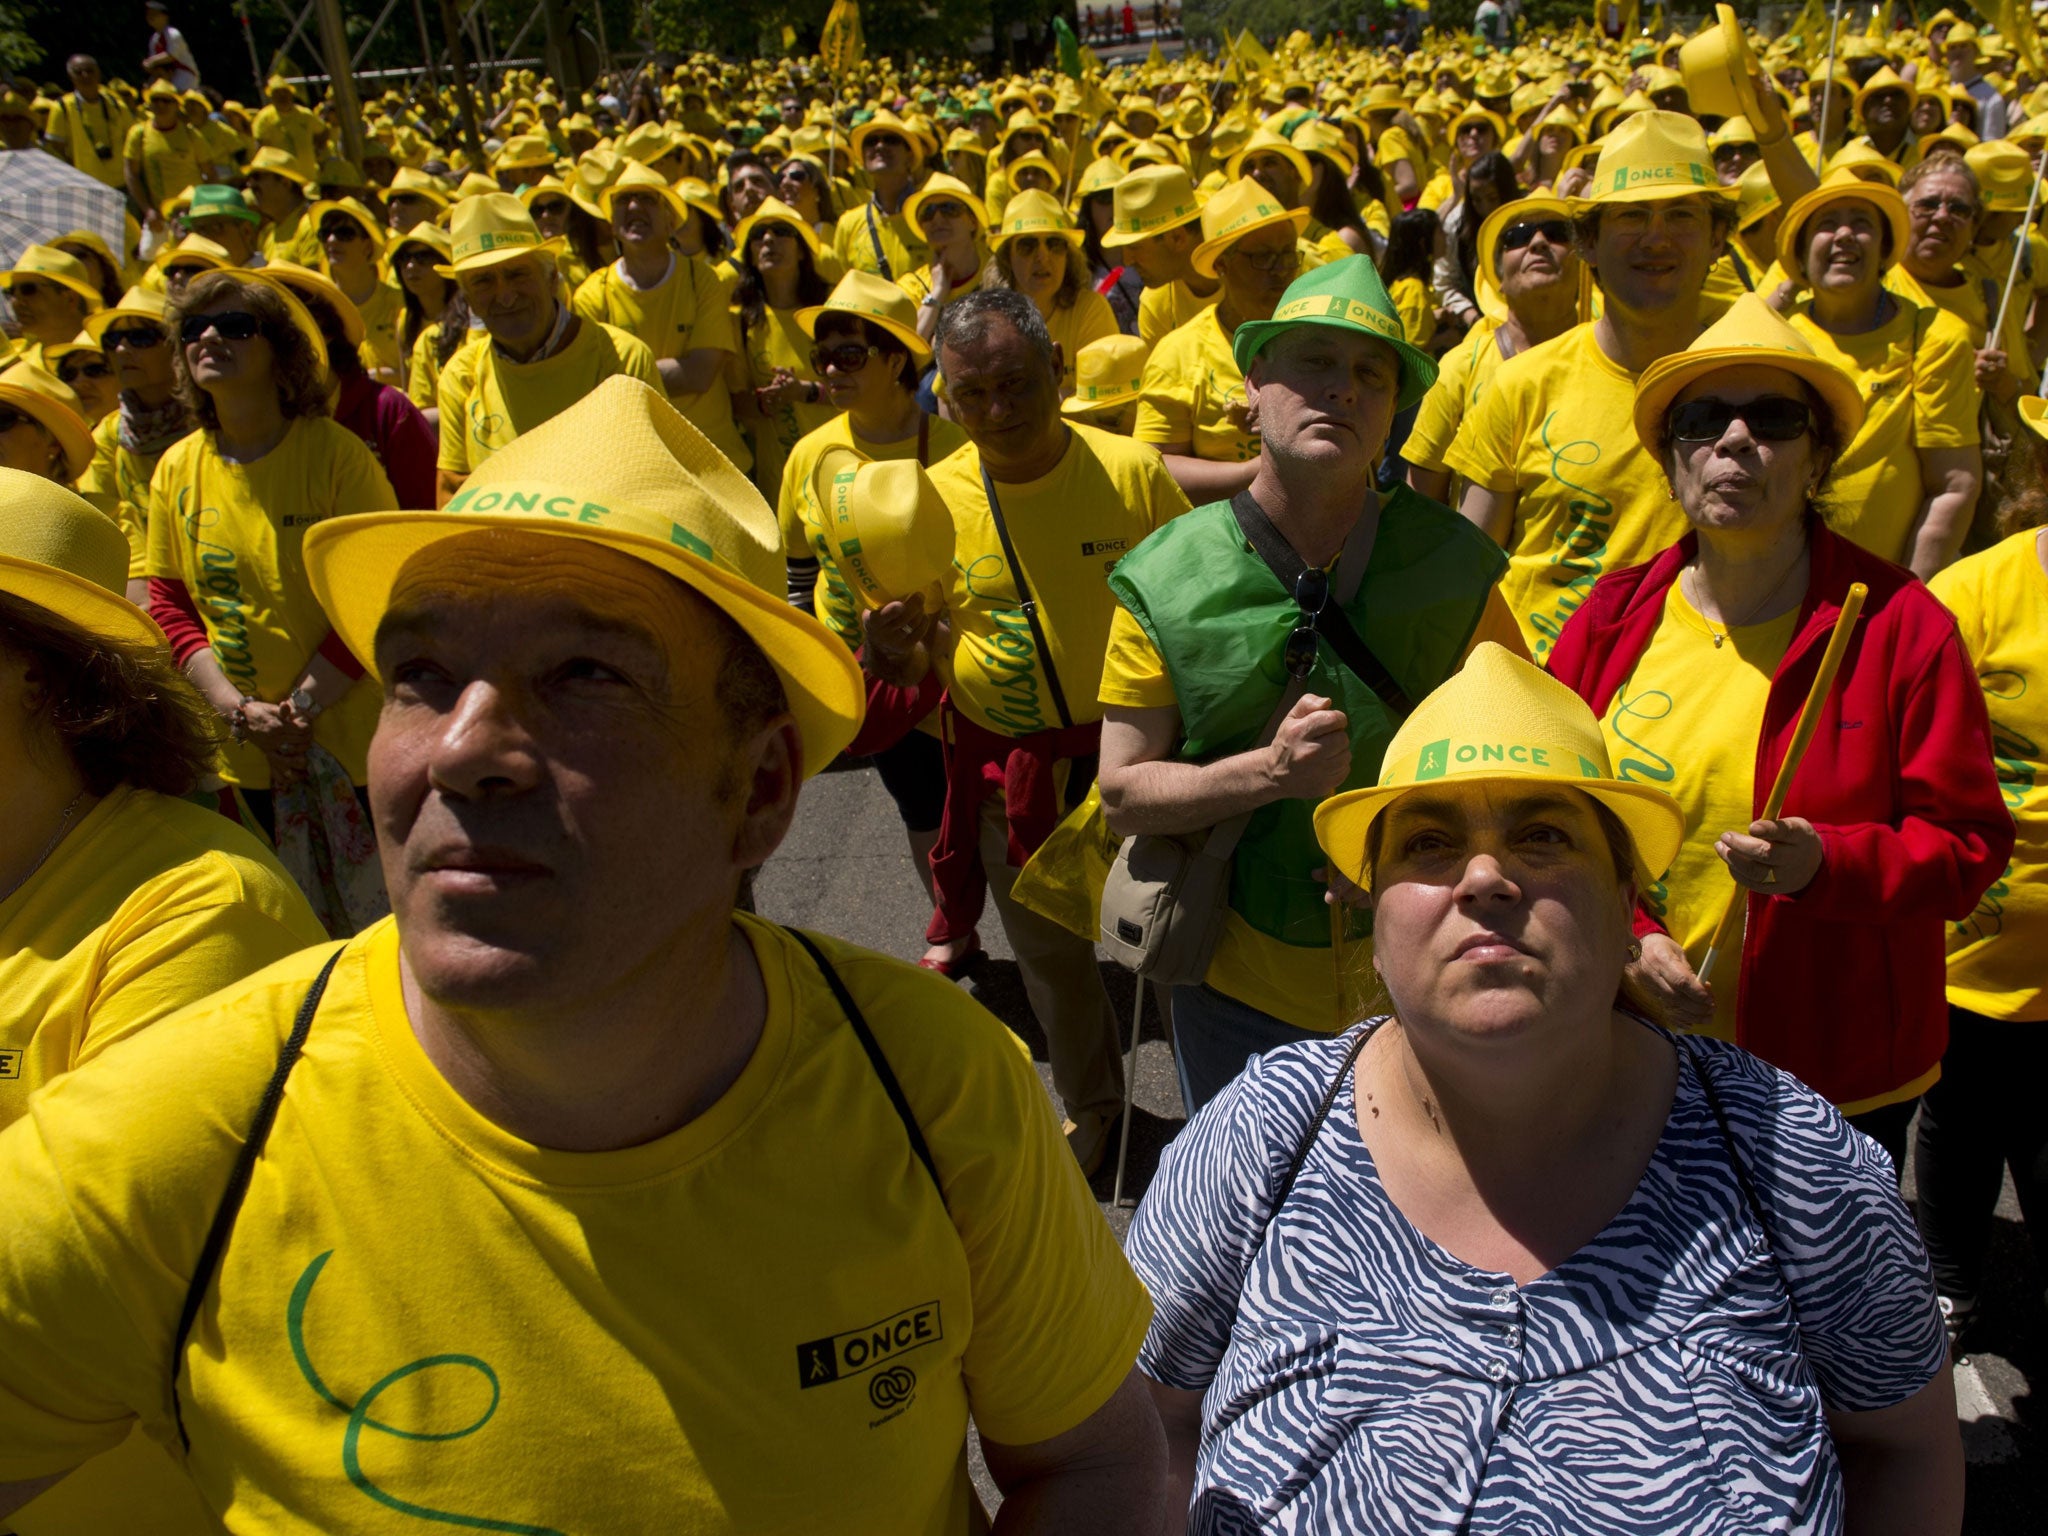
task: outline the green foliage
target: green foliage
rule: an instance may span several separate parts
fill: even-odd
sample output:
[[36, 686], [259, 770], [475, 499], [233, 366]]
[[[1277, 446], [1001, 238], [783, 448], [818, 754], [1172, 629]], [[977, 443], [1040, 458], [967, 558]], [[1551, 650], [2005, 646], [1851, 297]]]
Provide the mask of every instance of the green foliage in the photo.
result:
[[[791, 52], [800, 57], [813, 53], [832, 0], [652, 0], [648, 8], [657, 48], [674, 54], [705, 50], [730, 56], [778, 59]], [[860, 11], [868, 58], [964, 55], [975, 36], [987, 28], [992, 16], [1032, 20], [1042, 29], [1052, 12], [1044, 0], [998, 0], [992, 5], [968, 0], [861, 0]], [[785, 51], [780, 34], [785, 24], [796, 31], [796, 43]]]

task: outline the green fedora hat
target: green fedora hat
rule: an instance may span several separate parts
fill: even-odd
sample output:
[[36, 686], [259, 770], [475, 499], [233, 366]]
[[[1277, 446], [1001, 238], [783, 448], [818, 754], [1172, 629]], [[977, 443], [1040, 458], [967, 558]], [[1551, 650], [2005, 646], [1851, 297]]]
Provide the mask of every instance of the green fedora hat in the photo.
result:
[[1302, 275], [1287, 288], [1270, 320], [1241, 323], [1233, 339], [1233, 355], [1241, 371], [1248, 373], [1254, 359], [1278, 333], [1293, 326], [1315, 324], [1356, 331], [1386, 343], [1400, 356], [1400, 387], [1397, 409], [1405, 409], [1420, 400], [1437, 378], [1437, 364], [1430, 355], [1407, 340], [1394, 306], [1369, 256], [1357, 255], [1334, 261]]
[[240, 190], [232, 186], [215, 183], [203, 183], [194, 187], [186, 218], [188, 223], [209, 218], [232, 217], [254, 224], [262, 223], [262, 215], [248, 204]]

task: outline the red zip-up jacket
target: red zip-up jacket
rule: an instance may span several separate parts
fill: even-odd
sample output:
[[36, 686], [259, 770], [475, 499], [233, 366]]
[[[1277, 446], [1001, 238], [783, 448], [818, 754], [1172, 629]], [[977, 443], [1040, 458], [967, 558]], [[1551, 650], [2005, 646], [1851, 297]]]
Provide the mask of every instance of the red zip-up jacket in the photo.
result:
[[[2006, 865], [2015, 835], [1995, 778], [1987, 714], [1977, 677], [1949, 613], [1914, 576], [1825, 529], [1811, 523], [1811, 570], [1794, 637], [1771, 682], [1757, 749], [1753, 813], [1760, 816], [1850, 584], [1863, 581], [1870, 593], [1782, 813], [1812, 821], [1824, 846], [1822, 868], [1807, 887], [1793, 895], [1749, 894], [1738, 984], [1737, 1043], [1792, 1074], [1838, 1105], [1879, 1097], [1903, 1087], [1938, 1065], [1946, 1047], [1945, 922], [1966, 917]], [[1643, 655], [1661, 619], [1668, 590], [1697, 548], [1690, 535], [1648, 563], [1604, 575], [1565, 627], [1549, 659], [1549, 668], [1604, 719], [1614, 695]], [[1638, 934], [1659, 926], [1639, 908]]]

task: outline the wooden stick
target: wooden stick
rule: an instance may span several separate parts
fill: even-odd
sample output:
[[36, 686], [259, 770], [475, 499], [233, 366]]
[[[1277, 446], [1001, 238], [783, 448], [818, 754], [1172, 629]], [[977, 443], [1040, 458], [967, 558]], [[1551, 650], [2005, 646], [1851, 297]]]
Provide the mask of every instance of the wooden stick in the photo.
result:
[[1829, 109], [1833, 90], [1838, 38], [1842, 15], [1843, 0], [1835, 0], [1820, 113], [1816, 126], [1815, 171], [1817, 177], [1824, 177], [1824, 167]]
[[[1794, 776], [1817, 726], [1822, 706], [1834, 682], [1854, 626], [1867, 596], [1867, 585], [1858, 582], [1850, 587], [1796, 724], [1793, 739], [1779, 769], [1759, 820], [1776, 820], [1780, 814]], [[1719, 957], [1736, 938], [1746, 909], [1745, 888], [1738, 881], [1731, 893], [1698, 972], [1702, 984], [1708, 982]]]
[[[2023, 222], [2015, 234], [2015, 244], [1996, 321], [1987, 336], [1987, 347], [1998, 349], [2014, 286], [2022, 266], [2042, 188], [2042, 169], [2038, 167], [2030, 191], [2029, 202]], [[2043, 165], [2048, 167], [2048, 156], [2044, 156]]]

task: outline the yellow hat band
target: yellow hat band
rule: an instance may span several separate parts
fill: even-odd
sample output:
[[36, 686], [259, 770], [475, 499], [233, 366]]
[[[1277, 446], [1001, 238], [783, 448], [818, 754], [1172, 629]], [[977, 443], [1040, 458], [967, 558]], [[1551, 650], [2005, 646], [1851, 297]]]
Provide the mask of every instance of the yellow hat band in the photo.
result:
[[1614, 171], [1608, 190], [1611, 195], [1653, 185], [1709, 187], [1719, 184], [1710, 180], [1705, 167], [1695, 161], [1651, 166], [1621, 166]]
[[1135, 215], [1129, 218], [1113, 220], [1112, 228], [1120, 233], [1140, 234], [1174, 225], [1199, 214], [1199, 203], [1191, 201], [1147, 215]]
[[1407, 773], [1399, 763], [1385, 770], [1380, 781], [1382, 787], [1398, 784], [1417, 784], [1479, 771], [1490, 775], [1521, 772], [1534, 776], [1553, 777], [1576, 770], [1580, 777], [1599, 780], [1608, 776], [1605, 771], [1573, 748], [1520, 741], [1449, 737], [1423, 744]]
[[1405, 340], [1398, 322], [1366, 304], [1340, 295], [1311, 295], [1280, 306], [1271, 317], [1274, 324], [1306, 318], [1343, 320], [1366, 328], [1395, 339]]
[[669, 543], [716, 566], [722, 564], [713, 546], [669, 518], [631, 508], [612, 508], [562, 486], [537, 481], [511, 484], [495, 483], [463, 490], [441, 510], [450, 514], [500, 513], [552, 519], [583, 526], [607, 526], [614, 517], [622, 520], [618, 530], [648, 537], [656, 526], [666, 525]]
[[1136, 392], [1142, 383], [1141, 377], [1134, 377], [1126, 382], [1098, 384], [1092, 383], [1079, 387], [1074, 398], [1086, 401], [1115, 400]]
[[518, 230], [505, 231], [483, 231], [472, 239], [452, 247], [454, 262], [459, 263], [474, 256], [513, 250], [539, 250], [546, 242], [536, 233]]

